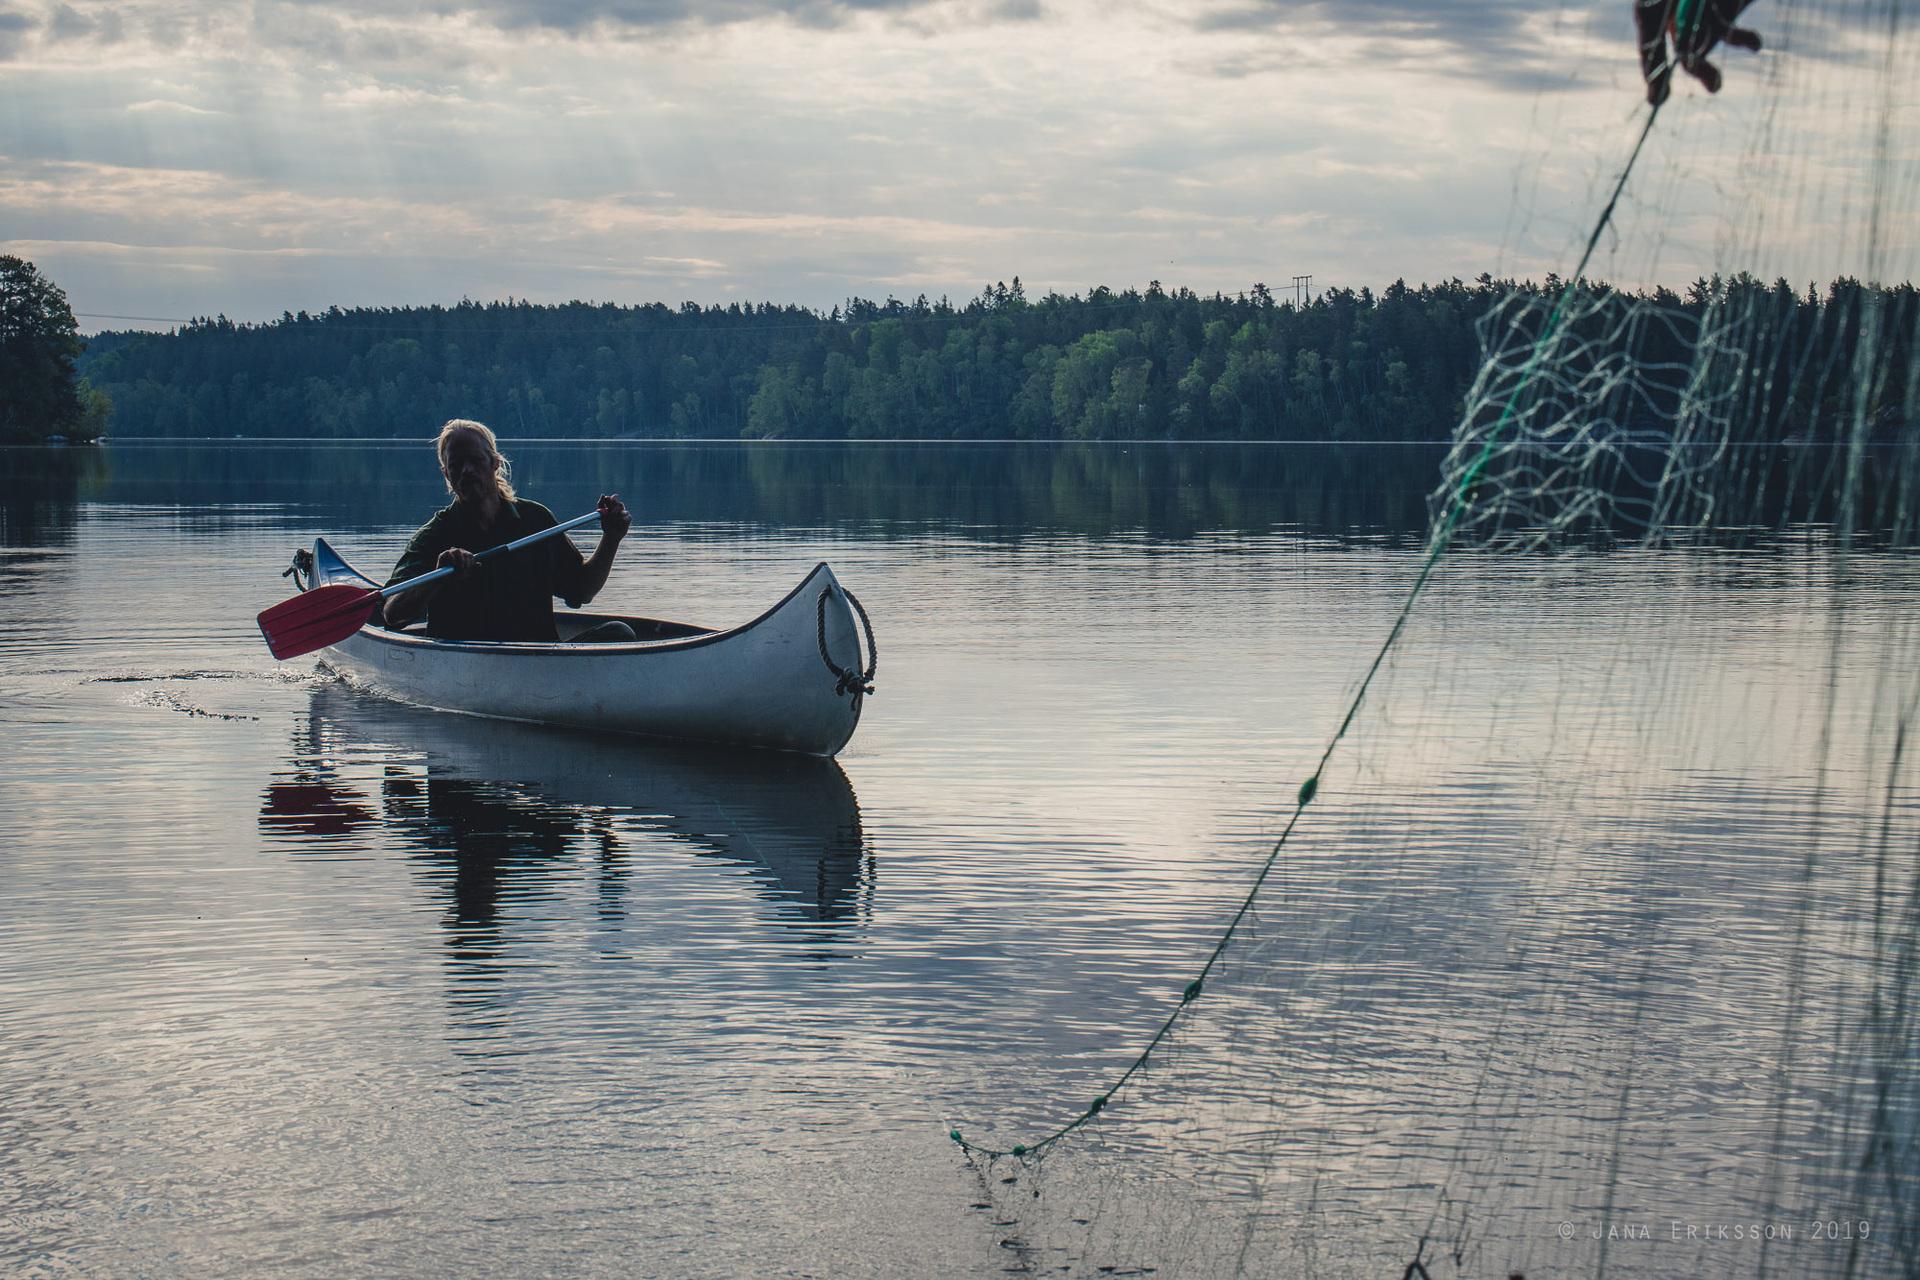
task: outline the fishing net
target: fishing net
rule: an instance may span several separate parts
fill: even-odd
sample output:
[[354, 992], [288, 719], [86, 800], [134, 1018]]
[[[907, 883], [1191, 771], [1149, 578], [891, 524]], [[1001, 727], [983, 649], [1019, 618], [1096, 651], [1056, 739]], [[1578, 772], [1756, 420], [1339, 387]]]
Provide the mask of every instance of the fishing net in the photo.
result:
[[1920, 48], [1906, 3], [1759, 5], [1768, 51], [1727, 67], [1717, 98], [1676, 80], [1671, 100], [1632, 119], [1631, 42], [1597, 19], [1593, 64], [1625, 54], [1626, 74], [1590, 99], [1571, 91], [1536, 114], [1559, 148], [1532, 171], [1542, 189], [1567, 176], [1566, 138], [1592, 139], [1589, 197], [1578, 226], [1543, 215], [1547, 194], [1527, 195], [1507, 251], [1567, 263], [1567, 277], [1514, 285], [1481, 324], [1483, 359], [1431, 497], [1428, 545], [1402, 558], [1402, 585], [1322, 742], [1260, 815], [1268, 856], [1158, 1023], [1122, 1029], [1079, 1097], [980, 1100], [955, 1129], [1016, 1272], [1175, 1275], [1920, 1275], [1920, 823], [1911, 732], [1920, 698], [1920, 563], [1914, 559], [1920, 404], [1916, 104]]

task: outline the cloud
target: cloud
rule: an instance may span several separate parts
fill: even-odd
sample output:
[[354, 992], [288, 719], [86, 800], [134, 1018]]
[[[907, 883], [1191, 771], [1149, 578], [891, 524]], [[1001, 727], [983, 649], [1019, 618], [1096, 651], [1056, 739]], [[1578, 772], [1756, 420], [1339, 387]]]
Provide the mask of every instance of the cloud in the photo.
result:
[[357, 194], [319, 195], [205, 170], [169, 169], [76, 162], [31, 162], [0, 156], [0, 221], [18, 238], [113, 243], [157, 257], [184, 247], [206, 252], [303, 254], [318, 251], [402, 249], [437, 244], [468, 244], [481, 251], [497, 250], [512, 236], [509, 228], [487, 222], [477, 210], [431, 198]]
[[30, 16], [11, 9], [0, 8], [0, 60], [8, 60], [16, 56], [25, 45], [29, 35], [38, 25]]
[[724, 25], [779, 16], [816, 29], [838, 27], [861, 13], [882, 12], [903, 13], [929, 6], [932, 0], [483, 0], [472, 10], [509, 29], [540, 26], [577, 34], [601, 27], [653, 29], [689, 25]]
[[96, 14], [84, 13], [70, 4], [62, 3], [55, 7], [45, 30], [46, 38], [54, 43], [84, 40], [93, 40], [103, 44], [114, 44], [124, 37], [124, 28], [119, 12], [114, 9], [101, 10]]
[[[902, 15], [943, 6], [948, 0], [469, 0], [444, 3], [432, 0], [331, 0], [323, 5], [281, 2], [267, 7], [304, 13], [315, 22], [446, 18], [513, 32], [539, 28], [577, 36], [665, 31], [682, 28], [719, 27], [777, 18], [807, 28], [834, 29], [869, 14]], [[992, 10], [1007, 10], [1005, 18], [1031, 17], [1038, 12], [1037, 0], [993, 0]], [[293, 22], [283, 15], [274, 24], [289, 29]]]
[[[1510, 41], [1514, 32], [1540, 18], [1546, 10], [1537, 0], [1478, 0], [1471, 4], [1435, 3], [1431, 0], [1237, 0], [1199, 16], [1196, 25], [1202, 29], [1268, 29], [1285, 26], [1330, 27], [1367, 38], [1429, 40], [1479, 50]], [[1590, 3], [1561, 8], [1561, 14], [1579, 14], [1594, 7]]]
[[1502, 89], [1531, 93], [1573, 86], [1579, 61], [1576, 51], [1596, 25], [1622, 37], [1621, 47], [1630, 56], [1628, 9], [1622, 4], [1602, 5], [1596, 0], [1545, 7], [1536, 0], [1479, 0], [1472, 4], [1435, 3], [1430, 0], [1231, 0], [1196, 17], [1193, 25], [1202, 32], [1244, 32], [1291, 36], [1288, 44], [1253, 60], [1241, 53], [1220, 58], [1211, 69], [1222, 78], [1237, 78], [1325, 60], [1324, 45], [1330, 40], [1342, 45], [1339, 60], [1377, 66], [1415, 68], [1477, 80]]
[[124, 110], [135, 113], [152, 112], [207, 116], [216, 116], [224, 113], [182, 102], [164, 99], [151, 99], [128, 104]]
[[[528, 39], [544, 35], [565, 42], [692, 42], [711, 32], [760, 25], [836, 33], [873, 20], [928, 38], [959, 29], [1040, 22], [1044, 15], [1041, 0], [0, 0], [0, 61], [36, 60], [45, 65], [67, 65], [122, 45], [121, 65], [136, 65], [162, 57], [228, 58], [297, 73], [328, 67], [387, 72], [413, 81], [485, 71], [488, 58], [524, 50]], [[502, 49], [502, 38], [519, 48]]]
[[459, 15], [409, 9], [402, 3], [358, 13], [353, 3], [292, 3], [287, 0], [260, 0], [250, 8], [249, 42], [255, 48], [281, 55], [295, 54], [307, 70], [315, 64], [363, 74], [403, 68], [409, 77], [445, 78], [475, 65], [473, 21]]
[[449, 107], [462, 104], [467, 100], [461, 94], [408, 86], [404, 87], [372, 83], [362, 83], [340, 90], [324, 92], [322, 100], [331, 105], [354, 108], [417, 110], [428, 107]]
[[[314, 41], [337, 47], [370, 22], [396, 29], [438, 23], [443, 29], [481, 29], [510, 33], [549, 32], [573, 39], [649, 40], [694, 37], [704, 31], [769, 22], [802, 29], [836, 32], [876, 16], [927, 36], [957, 27], [1035, 22], [1045, 14], [1040, 0], [316, 0], [261, 0], [257, 10], [270, 16], [255, 25], [284, 39], [312, 47]], [[345, 31], [320, 38], [328, 25], [341, 26]]]

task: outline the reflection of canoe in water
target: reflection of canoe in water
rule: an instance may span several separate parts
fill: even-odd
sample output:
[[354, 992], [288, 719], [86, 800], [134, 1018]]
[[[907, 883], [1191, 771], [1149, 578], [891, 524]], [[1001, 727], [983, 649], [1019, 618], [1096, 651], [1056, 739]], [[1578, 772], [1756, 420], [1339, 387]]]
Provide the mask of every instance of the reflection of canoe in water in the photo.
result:
[[[418, 706], [511, 720], [566, 725], [607, 731], [760, 746], [830, 756], [844, 747], [858, 723], [864, 692], [853, 608], [828, 566], [822, 562], [776, 606], [748, 624], [722, 631], [650, 619], [621, 617], [640, 638], [632, 642], [588, 643], [451, 642], [369, 625], [322, 654], [326, 665], [366, 688]], [[374, 585], [319, 539], [313, 549], [311, 585]], [[562, 638], [615, 616], [556, 611], [555, 623]]]
[[[868, 870], [857, 800], [845, 775], [832, 759], [676, 744], [439, 714], [371, 698], [339, 684], [314, 689], [307, 732], [294, 751], [295, 776], [269, 786], [259, 817], [263, 831], [327, 844], [376, 824], [435, 855], [482, 855], [504, 838], [522, 852], [542, 843], [558, 851], [569, 841], [625, 830], [656, 834], [700, 853], [742, 863], [772, 899], [812, 920], [843, 920], [858, 911]], [[337, 761], [407, 761], [384, 766], [378, 801], [342, 779]]]

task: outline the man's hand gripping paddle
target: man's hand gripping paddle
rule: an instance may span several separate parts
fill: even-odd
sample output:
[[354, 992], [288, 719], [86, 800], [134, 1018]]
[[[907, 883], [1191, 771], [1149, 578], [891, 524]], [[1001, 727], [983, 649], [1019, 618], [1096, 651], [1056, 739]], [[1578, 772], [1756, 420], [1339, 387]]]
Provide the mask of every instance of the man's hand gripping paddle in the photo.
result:
[[[256, 619], [273, 656], [280, 661], [298, 657], [341, 642], [366, 624], [384, 599], [452, 575], [456, 570], [450, 565], [383, 588], [366, 588], [337, 584], [314, 588], [262, 611]], [[477, 554], [474, 562], [503, 555], [600, 519], [598, 510]]]

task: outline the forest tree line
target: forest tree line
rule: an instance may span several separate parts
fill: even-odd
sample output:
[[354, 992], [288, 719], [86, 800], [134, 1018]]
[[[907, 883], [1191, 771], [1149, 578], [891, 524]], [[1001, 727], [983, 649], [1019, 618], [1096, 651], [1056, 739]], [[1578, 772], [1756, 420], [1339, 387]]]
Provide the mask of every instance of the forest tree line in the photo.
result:
[[[424, 437], [450, 416], [481, 418], [507, 437], [665, 438], [1446, 440], [1479, 364], [1478, 324], [1510, 294], [1557, 295], [1562, 281], [1519, 282], [1482, 276], [1476, 282], [1329, 290], [1302, 306], [1260, 287], [1232, 296], [1161, 288], [1028, 298], [1017, 278], [967, 303], [855, 299], [824, 313], [792, 305], [536, 304], [520, 301], [288, 314], [265, 325], [201, 319], [167, 333], [107, 332], [90, 339], [80, 369], [113, 403], [112, 433], [121, 436]], [[1763, 318], [1782, 371], [1843, 367], [1865, 297], [1906, 319], [1877, 330], [1911, 336], [1916, 298], [1912, 284], [1881, 290], [1837, 280], [1823, 292], [1740, 277], [1644, 296], [1695, 323], [1716, 302]], [[1686, 359], [1684, 324], [1640, 331], [1636, 360]], [[1811, 404], [1793, 431], [1814, 434], [1839, 408]], [[1901, 345], [1886, 356], [1905, 370], [1910, 353]]]

